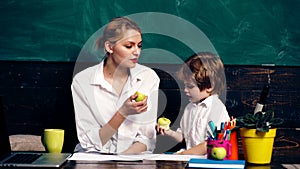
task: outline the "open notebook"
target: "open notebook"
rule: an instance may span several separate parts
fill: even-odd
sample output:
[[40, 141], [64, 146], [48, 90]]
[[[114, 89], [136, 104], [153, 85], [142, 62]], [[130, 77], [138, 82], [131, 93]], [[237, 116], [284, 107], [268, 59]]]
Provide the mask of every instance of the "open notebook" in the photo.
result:
[[13, 167], [60, 167], [67, 159], [67, 158], [72, 155], [68, 153], [61, 153], [57, 154], [51, 153], [27, 152], [12, 152], [11, 149], [10, 145], [8, 131], [7, 133], [6, 121], [3, 109], [3, 105], [1, 95], [0, 97], [0, 150], [0, 167], [10, 166]]

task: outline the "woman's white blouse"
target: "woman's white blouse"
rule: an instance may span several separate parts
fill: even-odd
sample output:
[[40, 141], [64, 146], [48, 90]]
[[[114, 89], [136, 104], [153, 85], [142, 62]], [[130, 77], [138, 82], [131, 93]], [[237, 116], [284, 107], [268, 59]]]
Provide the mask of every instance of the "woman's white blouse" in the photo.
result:
[[[145, 66], [137, 64], [135, 67], [130, 69], [130, 75], [124, 87], [120, 96], [116, 92], [112, 86], [104, 79], [103, 70], [103, 60], [101, 63], [92, 67], [88, 68], [77, 74], [74, 78], [71, 86], [74, 104], [76, 125], [79, 144], [76, 146], [75, 151], [99, 151], [109, 153], [119, 153], [124, 151], [130, 147], [135, 142], [139, 142], [144, 143], [147, 147], [147, 151], [153, 151], [155, 147], [156, 137], [155, 127], [156, 123], [158, 102], [158, 89], [160, 80], [156, 73], [151, 69]], [[122, 123], [117, 132], [106, 144], [102, 145], [100, 139], [99, 132], [100, 128], [106, 124], [123, 104], [125, 100], [135, 93], [137, 90], [148, 95], [148, 111], [138, 115], [131, 115]]]

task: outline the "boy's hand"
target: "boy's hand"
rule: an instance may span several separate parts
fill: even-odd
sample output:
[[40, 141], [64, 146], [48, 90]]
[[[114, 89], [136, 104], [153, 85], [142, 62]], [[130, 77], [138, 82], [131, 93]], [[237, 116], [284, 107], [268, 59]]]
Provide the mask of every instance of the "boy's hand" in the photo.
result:
[[156, 126], [156, 128], [157, 134], [164, 135], [171, 135], [169, 134], [173, 131], [171, 129], [167, 129], [166, 131], [166, 129], [161, 127], [158, 123]]

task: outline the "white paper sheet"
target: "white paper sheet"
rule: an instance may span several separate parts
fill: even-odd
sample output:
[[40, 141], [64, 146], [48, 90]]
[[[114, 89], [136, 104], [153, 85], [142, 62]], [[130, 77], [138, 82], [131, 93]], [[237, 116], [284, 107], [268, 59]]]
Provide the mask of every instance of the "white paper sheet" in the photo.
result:
[[145, 155], [144, 160], [156, 160], [173, 161], [188, 161], [192, 158], [206, 158], [206, 155], [201, 155], [203, 156], [197, 155], [185, 155], [169, 154], [151, 154], [153, 155], [146, 156]]
[[152, 160], [156, 160], [175, 161], [189, 161], [189, 159], [194, 158], [206, 158], [206, 156], [190, 155], [186, 155], [166, 154], [148, 154], [128, 155], [114, 155], [95, 153], [85, 153], [79, 152], [81, 153], [75, 153], [67, 160], [84, 161], [133, 161]]
[[283, 164], [281, 165], [287, 169], [300, 169], [300, 164]]

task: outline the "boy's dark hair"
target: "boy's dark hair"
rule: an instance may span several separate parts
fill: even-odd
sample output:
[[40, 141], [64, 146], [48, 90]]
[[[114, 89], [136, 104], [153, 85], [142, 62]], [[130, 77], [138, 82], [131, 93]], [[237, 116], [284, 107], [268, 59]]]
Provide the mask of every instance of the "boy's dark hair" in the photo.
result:
[[223, 102], [225, 102], [226, 96], [226, 80], [223, 63], [222, 62], [218, 55], [208, 52], [200, 52], [194, 54], [187, 59], [184, 64], [177, 73], [178, 78], [183, 81], [187, 80], [191, 80], [195, 81], [200, 91], [211, 88], [212, 89], [210, 94], [218, 94], [220, 98]]

